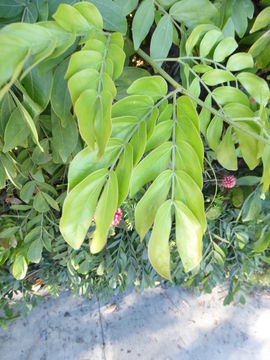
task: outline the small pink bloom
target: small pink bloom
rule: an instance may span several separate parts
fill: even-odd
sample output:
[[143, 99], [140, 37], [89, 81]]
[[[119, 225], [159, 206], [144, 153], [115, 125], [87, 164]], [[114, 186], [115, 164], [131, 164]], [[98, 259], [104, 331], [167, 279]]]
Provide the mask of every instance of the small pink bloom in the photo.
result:
[[233, 188], [236, 184], [236, 178], [232, 175], [228, 176], [227, 176], [222, 179], [222, 184], [224, 188]]
[[122, 218], [122, 212], [121, 208], [118, 208], [115, 213], [114, 216], [111, 226], [117, 226], [120, 222]]

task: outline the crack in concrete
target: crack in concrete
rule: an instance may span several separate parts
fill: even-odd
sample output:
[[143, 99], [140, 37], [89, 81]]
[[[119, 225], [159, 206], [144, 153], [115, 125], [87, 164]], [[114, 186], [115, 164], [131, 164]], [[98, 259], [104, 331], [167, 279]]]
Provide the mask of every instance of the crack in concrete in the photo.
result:
[[96, 295], [98, 305], [99, 319], [100, 328], [102, 341], [102, 345], [103, 359], [106, 360], [106, 349], [105, 336], [103, 324], [102, 320], [102, 316], [100, 308], [100, 302], [98, 297]]

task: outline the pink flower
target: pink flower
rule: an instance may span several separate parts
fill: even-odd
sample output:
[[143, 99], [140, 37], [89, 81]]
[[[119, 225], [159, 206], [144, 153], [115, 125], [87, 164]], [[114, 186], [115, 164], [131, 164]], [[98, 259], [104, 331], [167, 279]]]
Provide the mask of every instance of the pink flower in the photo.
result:
[[232, 175], [228, 176], [227, 176], [222, 179], [222, 184], [224, 188], [233, 188], [236, 184], [236, 178]]
[[122, 212], [121, 208], [118, 208], [115, 213], [114, 216], [111, 226], [117, 226], [120, 222], [122, 218]]

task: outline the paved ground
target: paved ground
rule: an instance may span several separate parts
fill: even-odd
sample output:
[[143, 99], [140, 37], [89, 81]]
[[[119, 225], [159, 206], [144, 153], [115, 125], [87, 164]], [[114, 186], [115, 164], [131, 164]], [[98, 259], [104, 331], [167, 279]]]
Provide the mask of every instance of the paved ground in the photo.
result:
[[48, 298], [31, 312], [27, 318], [19, 319], [12, 324], [7, 331], [0, 330], [0, 360], [140, 360], [244, 360], [270, 360], [270, 299], [266, 295], [248, 298], [246, 306], [223, 306], [222, 301], [225, 295], [221, 289], [217, 289], [210, 295], [193, 296], [179, 288], [172, 288], [166, 289], [157, 288], [145, 291], [142, 295], [134, 291], [118, 298], [110, 305], [100, 305], [97, 301], [71, 297], [67, 294], [63, 294], [57, 299]]

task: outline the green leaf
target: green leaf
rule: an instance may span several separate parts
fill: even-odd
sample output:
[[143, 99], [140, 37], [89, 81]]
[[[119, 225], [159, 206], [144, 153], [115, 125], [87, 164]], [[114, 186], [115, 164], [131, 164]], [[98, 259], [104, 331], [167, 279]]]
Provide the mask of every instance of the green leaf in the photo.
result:
[[112, 124], [111, 119], [112, 95], [107, 91], [102, 91], [99, 99], [97, 99], [97, 109], [95, 117], [95, 132], [98, 149], [97, 159], [100, 159], [103, 155], [109, 139], [111, 134]]
[[231, 15], [235, 29], [235, 30], [239, 36], [239, 37], [243, 37], [245, 33], [248, 26], [248, 23], [247, 18], [252, 19], [254, 10], [254, 6], [252, 1], [250, 0], [238, 0], [233, 3], [232, 15]]
[[27, 257], [29, 262], [35, 263], [39, 263], [41, 259], [43, 247], [43, 245], [40, 239], [36, 239], [38, 240], [33, 241], [30, 246], [27, 253]]
[[147, 129], [146, 124], [147, 123], [143, 122], [139, 125], [139, 127], [137, 131], [132, 138], [130, 142], [133, 148], [133, 166], [135, 166], [140, 160], [144, 153], [146, 145], [147, 139]]
[[215, 116], [208, 127], [206, 135], [207, 141], [210, 147], [215, 151], [217, 151], [217, 148], [220, 142], [220, 138], [222, 133], [223, 127], [223, 122], [221, 118], [217, 116]]
[[113, 44], [109, 44], [108, 51], [108, 55], [111, 60], [112, 60], [113, 64], [113, 79], [117, 79], [121, 74], [123, 70], [125, 59], [125, 53], [122, 49], [122, 47], [120, 47], [112, 43]]
[[30, 129], [31, 132], [33, 136], [33, 138], [35, 142], [39, 147], [42, 152], [43, 150], [38, 139], [38, 135], [36, 127], [34, 122], [32, 118], [28, 112], [16, 97], [14, 97], [14, 99], [22, 115]]
[[20, 254], [18, 254], [17, 256], [16, 254], [15, 260], [13, 264], [12, 271], [13, 276], [18, 280], [22, 280], [25, 276], [28, 268], [27, 263], [24, 256]]
[[90, 244], [90, 249], [91, 253], [96, 254], [102, 250], [106, 243], [108, 232], [110, 227], [113, 220], [114, 215], [117, 209], [118, 199], [118, 184], [117, 177], [115, 172], [111, 172], [101, 196], [98, 203], [96, 210], [96, 214], [95, 218], [96, 224], [96, 229]]
[[204, 35], [204, 36], [201, 42], [200, 43], [200, 56], [202, 57], [206, 57], [209, 53], [218, 40], [222, 37], [222, 32], [218, 29], [214, 29], [209, 31]]
[[111, 166], [115, 158], [118, 154], [122, 146], [122, 142], [115, 139], [111, 139], [108, 144], [107, 148], [103, 157], [98, 161], [96, 160], [97, 151], [93, 151], [88, 147], [79, 152], [71, 162], [69, 167], [68, 178], [68, 186], [69, 192], [78, 184], [82, 181], [89, 175], [97, 170]]
[[47, 202], [51, 207], [57, 211], [60, 211], [59, 207], [57, 203], [49, 194], [45, 193], [43, 193], [43, 196]]
[[181, 140], [182, 141], [178, 141], [176, 150], [175, 159], [176, 167], [178, 170], [182, 170], [186, 172], [197, 184], [201, 189], [203, 184], [202, 171], [201, 162], [196, 152], [188, 142], [184, 140], [185, 141]]
[[67, 68], [68, 60], [65, 60], [58, 65], [54, 73], [53, 80], [51, 95], [51, 104], [55, 113], [61, 120], [62, 127], [66, 125], [66, 118], [69, 117], [70, 112], [72, 104], [70, 96], [67, 85], [67, 81], [64, 78]]
[[13, 227], [6, 228], [0, 232], [0, 237], [1, 239], [6, 238], [10, 238], [15, 235], [18, 230], [19, 230], [19, 226], [11, 226]]
[[74, 110], [77, 116], [80, 133], [84, 141], [93, 149], [95, 144], [95, 130], [94, 128], [95, 114], [97, 103], [96, 104], [97, 96], [97, 90], [89, 89], [82, 92], [75, 104]]
[[112, 117], [129, 116], [136, 116], [139, 118], [141, 118], [146, 115], [153, 106], [154, 102], [152, 98], [148, 96], [138, 95], [132, 95], [118, 101], [113, 105], [112, 110]]
[[257, 31], [269, 25], [270, 23], [270, 6], [268, 6], [260, 12], [258, 16], [257, 16], [253, 25], [250, 31], [250, 33], [256, 32]]
[[[165, 13], [162, 17], [158, 23], [156, 28], [152, 36], [150, 44], [150, 55], [153, 59], [166, 58], [168, 54], [172, 44], [173, 38], [173, 27], [171, 19], [169, 15]], [[157, 63], [161, 66], [162, 62], [163, 61], [161, 61]]]
[[232, 37], [227, 37], [220, 41], [220, 42], [215, 49], [213, 57], [214, 61], [221, 62], [228, 56], [234, 52], [238, 46], [238, 45], [234, 38]]
[[234, 87], [228, 86], [221, 86], [216, 88], [212, 91], [212, 92], [215, 98], [218, 102], [221, 105], [225, 105], [229, 103], [240, 103], [246, 106], [249, 106], [249, 100], [247, 96], [241, 91], [238, 89]]
[[259, 253], [265, 251], [270, 245], [270, 231], [268, 231], [263, 234], [262, 235], [259, 240], [257, 240], [254, 244], [254, 252]]
[[89, 68], [88, 68], [78, 72], [71, 77], [68, 82], [68, 86], [72, 101], [75, 104], [80, 95], [84, 90], [91, 89], [97, 89], [99, 77], [99, 74], [97, 70]]
[[161, 205], [166, 199], [168, 194], [171, 187], [171, 182], [172, 174], [171, 170], [166, 170], [159, 175], [147, 190], [144, 195], [140, 200], [137, 205], [135, 211], [135, 227], [142, 241], [147, 233], [151, 227], [154, 221], [158, 209]]
[[20, 192], [20, 196], [21, 200], [25, 202], [25, 203], [29, 203], [33, 195], [34, 191], [36, 187], [36, 185], [34, 181], [28, 181], [22, 188]]
[[132, 12], [136, 7], [137, 9], [138, 4], [138, 0], [115, 0], [116, 3], [121, 7], [122, 11], [122, 13], [126, 16]]
[[261, 180], [262, 185], [263, 183], [262, 189], [261, 196], [264, 200], [265, 196], [265, 193], [268, 191], [270, 183], [270, 147], [269, 145], [265, 145], [264, 150], [263, 157], [262, 155], [263, 168], [263, 172]]
[[199, 128], [199, 118], [196, 111], [191, 99], [186, 96], [181, 96], [177, 101], [177, 113], [176, 142], [179, 148], [181, 147], [180, 143], [184, 141], [191, 145], [191, 146], [196, 153], [202, 169], [203, 169], [203, 163], [204, 151], [202, 142], [200, 137]]
[[116, 168], [115, 172], [117, 176], [118, 184], [118, 207], [120, 206], [127, 196], [128, 194], [130, 181], [132, 173], [133, 167], [133, 149], [131, 145], [130, 144], [126, 144], [123, 154], [121, 156]]
[[6, 18], [10, 18], [18, 16], [22, 12], [24, 8], [23, 4], [19, 4], [16, 0], [9, 0], [7, 3], [5, 0], [1, 0], [0, 5], [1, 3], [1, 17]]
[[60, 231], [66, 242], [75, 249], [79, 249], [83, 242], [91, 224], [98, 198], [106, 178], [107, 170], [103, 169], [100, 169], [89, 175], [69, 192], [64, 202], [62, 216], [60, 222]]
[[213, 69], [203, 74], [202, 79], [207, 85], [213, 86], [226, 82], [231, 81], [235, 81], [236, 79], [233, 74], [230, 73], [225, 70], [217, 69]]
[[[206, 134], [207, 128], [211, 119], [211, 112], [207, 109], [204, 107], [203, 107], [200, 113], [199, 118], [199, 128], [201, 133], [205, 136], [206, 136]], [[205, 104], [211, 107], [212, 103], [212, 98], [210, 94], [208, 94], [205, 100]], [[223, 87], [218, 87], [221, 88]]]
[[[53, 16], [53, 17], [57, 23], [58, 24], [67, 31], [70, 32], [80, 33], [84, 33], [94, 28], [94, 25], [90, 23], [89, 22], [81, 13], [81, 12], [74, 7], [67, 4], [60, 4], [56, 12]], [[89, 6], [91, 5], [90, 3]]]
[[12, 97], [8, 92], [4, 97], [0, 103], [0, 130], [1, 136], [5, 137], [4, 136], [4, 133], [6, 125], [12, 113], [16, 107]]
[[252, 45], [249, 50], [249, 52], [253, 57], [254, 58], [258, 56], [269, 47], [270, 39], [270, 30], [263, 32], [263, 33]]
[[40, 113], [45, 110], [48, 104], [51, 95], [52, 81], [52, 73], [50, 70], [43, 75], [39, 75], [37, 68], [37, 66], [26, 75], [22, 81], [22, 84], [26, 90], [28, 94], [33, 101], [40, 106]]
[[168, 120], [160, 123], [156, 126], [151, 137], [150, 138], [147, 142], [145, 151], [148, 152], [153, 149], [170, 139], [172, 132], [173, 125], [173, 121], [172, 120]]
[[141, 43], [145, 38], [149, 31], [154, 21], [154, 17], [155, 11], [153, 0], [144, 0], [140, 5], [137, 10], [134, 17], [132, 25], [132, 29], [134, 48], [136, 51], [140, 47]]
[[240, 186], [250, 186], [257, 185], [260, 181], [260, 177], [256, 176], [244, 176], [237, 179], [237, 185]]
[[112, 119], [112, 132], [111, 137], [120, 139], [124, 141], [127, 137], [129, 137], [134, 130], [135, 128], [138, 124], [138, 118], [134, 116], [121, 116]]
[[189, 55], [191, 54], [194, 47], [198, 41], [200, 37], [201, 36], [206, 32], [209, 30], [213, 29], [214, 26], [209, 24], [201, 24], [197, 26], [192, 30], [192, 31], [186, 42], [185, 47], [187, 55]]
[[27, 48], [22, 46], [19, 39], [9, 38], [9, 34], [2, 33], [0, 36], [1, 55], [0, 74], [0, 87], [2, 87], [12, 76], [16, 68], [20, 62], [24, 59], [27, 54]]
[[204, 232], [207, 226], [206, 221], [204, 209], [204, 202], [203, 195], [200, 188], [194, 180], [185, 171], [181, 170], [177, 170], [175, 176], [175, 199], [180, 201], [190, 209], [200, 223], [203, 231]]
[[239, 71], [246, 68], [253, 68], [254, 64], [252, 56], [248, 53], [239, 52], [231, 56], [230, 57], [227, 62], [226, 68], [231, 71]]
[[6, 183], [6, 175], [5, 168], [3, 166], [1, 161], [0, 164], [0, 189], [3, 189], [5, 187]]
[[130, 196], [131, 198], [147, 183], [154, 179], [163, 171], [167, 168], [169, 163], [171, 159], [172, 143], [170, 142], [166, 142], [154, 150], [145, 157], [137, 166], [134, 170], [131, 181], [130, 190]]
[[196, 64], [198, 65], [194, 65], [192, 68], [195, 72], [200, 73], [204, 73], [208, 71], [214, 69], [211, 66], [202, 64]]
[[256, 102], [260, 104], [261, 100], [264, 106], [266, 105], [269, 99], [269, 90], [268, 86], [266, 82], [263, 78], [261, 78], [254, 74], [246, 72], [243, 72], [239, 74], [238, 73], [237, 78], [249, 94], [254, 98]]
[[151, 97], [155, 100], [159, 99], [163, 97], [167, 94], [168, 88], [166, 81], [160, 76], [152, 76], [150, 77], [143, 77], [136, 80], [135, 80], [127, 90], [127, 93], [130, 94], [143, 95], [147, 95]]
[[259, 196], [259, 193], [257, 192], [253, 192], [245, 201], [243, 205], [242, 212], [242, 218], [243, 222], [245, 222], [255, 220], [257, 219], [261, 211], [262, 207], [262, 202]]
[[127, 24], [125, 16], [123, 13], [122, 8], [115, 2], [110, 0], [106, 0], [105, 2], [102, 0], [89, 0], [97, 7], [101, 14], [104, 22], [104, 27], [106, 30], [113, 31], [118, 31], [124, 34], [126, 33], [127, 29]]
[[217, 157], [217, 159], [222, 166], [226, 169], [231, 170], [237, 170], [238, 166], [237, 161], [237, 157], [233, 139], [232, 134], [232, 128], [230, 125], [227, 130], [222, 140], [217, 147], [216, 151]]
[[44, 193], [40, 191], [35, 195], [33, 203], [33, 208], [37, 211], [42, 213], [45, 212], [49, 211], [50, 208], [49, 208], [48, 204], [43, 195], [44, 195]]
[[208, 0], [182, 0], [178, 1], [171, 7], [169, 12], [172, 17], [179, 22], [183, 23], [188, 26], [195, 24], [207, 22], [217, 14], [217, 8]]
[[97, 7], [90, 3], [85, 1], [82, 1], [72, 6], [79, 11], [85, 18], [88, 22], [90, 24], [95, 28], [99, 30], [103, 30], [103, 20], [101, 15]]
[[202, 237], [203, 233], [201, 225], [197, 219], [189, 209], [183, 202], [176, 200], [174, 203], [175, 208], [176, 228], [176, 242], [177, 246], [184, 268], [185, 272], [189, 272], [199, 265], [202, 258]]
[[43, 151], [41, 151], [39, 147], [36, 146], [32, 154], [32, 160], [35, 164], [40, 165], [42, 165], [48, 163], [51, 159], [52, 158], [50, 153], [49, 152], [50, 149], [48, 148], [50, 147], [49, 140], [45, 138], [46, 139], [41, 140], [41, 142], [40, 143], [43, 149]]
[[30, 131], [23, 118], [21, 113], [17, 107], [12, 113], [9, 119], [5, 129], [4, 140], [5, 143], [3, 148], [3, 152], [7, 152], [13, 149], [17, 146], [25, 146], [25, 141], [29, 135]]
[[75, 120], [73, 119], [70, 113], [65, 119], [65, 128], [61, 123], [60, 119], [59, 119], [52, 110], [52, 139], [53, 145], [55, 149], [59, 154], [64, 163], [65, 163], [75, 148], [77, 144], [78, 138], [78, 132]]
[[162, 276], [170, 281], [171, 281], [170, 264], [170, 258], [169, 239], [171, 228], [171, 201], [169, 200], [162, 204], [159, 208], [155, 217], [154, 227], [153, 228], [149, 242], [148, 249], [148, 253], [149, 259], [154, 269]]
[[[251, 170], [253, 170], [260, 162], [259, 155], [258, 157], [259, 151], [259, 147], [258, 140], [244, 132], [238, 129], [235, 129], [238, 139], [242, 155], [246, 163], [250, 169]], [[253, 128], [251, 124], [248, 123], [243, 121], [239, 121], [238, 124], [243, 128], [252, 132], [256, 133]]]
[[150, 76], [150, 75], [147, 70], [141, 68], [133, 67], [124, 67], [123, 71], [121, 75], [116, 81], [117, 92], [116, 99], [118, 100], [127, 96], [127, 92], [126, 91], [133, 82], [139, 78], [143, 77]]

